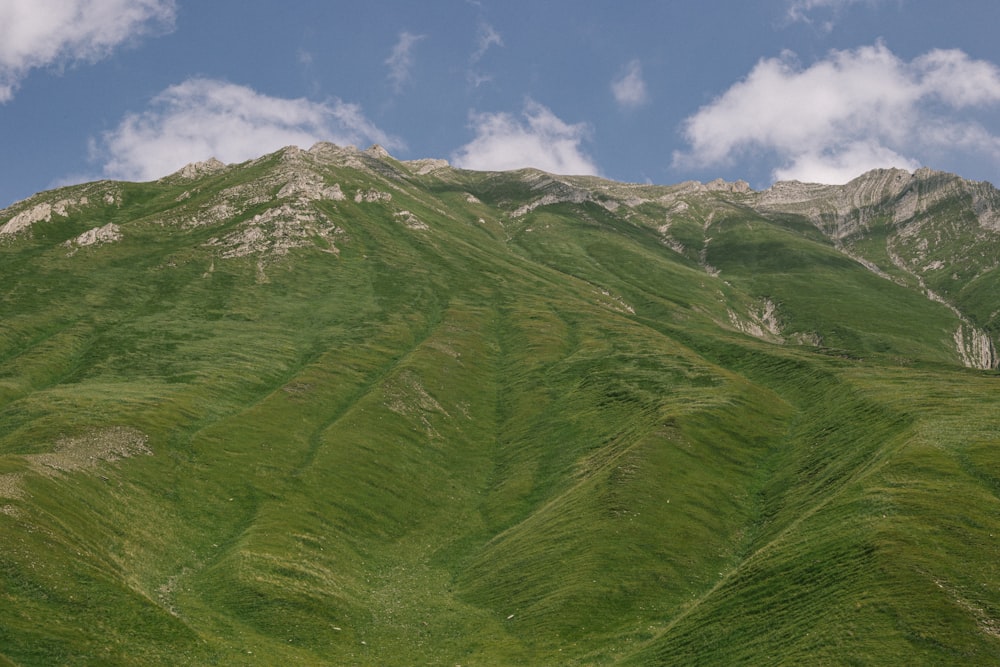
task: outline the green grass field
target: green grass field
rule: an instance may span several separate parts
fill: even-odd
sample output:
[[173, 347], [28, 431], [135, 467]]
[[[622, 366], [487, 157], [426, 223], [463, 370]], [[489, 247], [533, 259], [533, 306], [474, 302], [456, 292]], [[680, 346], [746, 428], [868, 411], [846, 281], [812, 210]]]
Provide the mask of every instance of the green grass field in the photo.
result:
[[[880, 278], [843, 254], [801, 218], [769, 216], [697, 192], [673, 232], [688, 252], [670, 250], [656, 229], [671, 190], [651, 188], [647, 203], [616, 208], [568, 198], [513, 216], [514, 210], [559, 186], [532, 173], [486, 174], [448, 170], [420, 176], [392, 159], [321, 168], [324, 183], [340, 185], [346, 198], [308, 203], [338, 230], [305, 229], [299, 246], [226, 257], [228, 241], [282, 200], [273, 173], [289, 160], [278, 155], [189, 182], [176, 178], [150, 184], [95, 184], [44, 195], [77, 198], [86, 187], [91, 201], [0, 243], [0, 664], [29, 665], [328, 665], [992, 664], [1000, 661], [1000, 375], [961, 367], [952, 336], [960, 320], [914, 287]], [[996, 270], [961, 285], [959, 302], [981, 327], [995, 324], [1000, 302], [987, 285]], [[784, 344], [747, 335], [734, 325], [765, 298], [776, 304]], [[78, 248], [61, 244], [110, 221], [121, 226], [121, 241]], [[192, 224], [231, 189], [248, 202], [217, 220]], [[392, 199], [353, 200], [367, 190], [389, 192]]]

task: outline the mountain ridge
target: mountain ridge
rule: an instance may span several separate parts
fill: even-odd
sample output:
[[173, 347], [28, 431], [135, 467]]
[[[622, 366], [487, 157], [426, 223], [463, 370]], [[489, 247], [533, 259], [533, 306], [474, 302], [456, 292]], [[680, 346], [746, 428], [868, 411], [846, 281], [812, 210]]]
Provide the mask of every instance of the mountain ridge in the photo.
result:
[[[923, 168], [911, 173], [900, 169], [874, 169], [841, 186], [781, 181], [762, 191], [753, 191], [745, 181], [686, 182], [663, 186], [620, 183], [596, 177], [559, 176], [528, 168], [506, 173], [527, 186], [527, 201], [509, 211], [501, 200], [497, 214], [513, 221], [541, 207], [592, 202], [614, 214], [623, 206], [626, 218], [648, 203], [662, 206], [660, 221], [643, 215], [645, 224], [657, 226], [665, 245], [688, 257], [695, 251], [670, 232], [675, 221], [689, 222], [695, 198], [715, 195], [724, 207], [745, 207], [764, 217], [790, 214], [805, 217], [832, 242], [836, 249], [882, 278], [913, 286], [928, 299], [946, 305], [960, 321], [953, 334], [954, 347], [965, 366], [994, 369], [999, 362], [994, 331], [1000, 324], [998, 312], [969, 312], [950, 292], [971, 287], [956, 276], [954, 286], [934, 277], [943, 267], [969, 263], [976, 272], [968, 283], [998, 268], [997, 262], [984, 263], [987, 253], [971, 256], [984, 243], [1000, 252], [1000, 191], [987, 182], [969, 181], [955, 175]], [[345, 235], [328, 214], [316, 209], [315, 202], [342, 202], [346, 196], [339, 183], [328, 183], [323, 171], [335, 168], [358, 170], [378, 179], [387, 189], [368, 188], [354, 192], [355, 202], [391, 201], [392, 190], [408, 179], [429, 178], [446, 181], [461, 173], [442, 160], [398, 161], [377, 144], [365, 150], [321, 142], [306, 150], [291, 146], [239, 165], [226, 165], [214, 159], [190, 164], [156, 182], [182, 183], [276, 162], [261, 179], [220, 192], [213, 201], [179, 222], [184, 227], [209, 226], [240, 217], [251, 208], [281, 201], [281, 206], [258, 213], [237, 231], [209, 239], [208, 244], [220, 248], [222, 259], [268, 252], [282, 254], [321, 239], [326, 251], [336, 255]], [[52, 199], [54, 195], [41, 193], [0, 211], [0, 238], [15, 235], [89, 203], [87, 195], [29, 204], [37, 199]], [[945, 237], [929, 211], [943, 202], [960, 198], [979, 225], [973, 237], [954, 248], [954, 231]], [[745, 322], [735, 313], [728, 318], [743, 330], [777, 341], [774, 301], [764, 296], [767, 325], [758, 314], [749, 313]], [[700, 217], [703, 228], [697, 262], [716, 277], [718, 270], [707, 261], [708, 233], [717, 210]], [[51, 192], [104, 189], [104, 204], [116, 202], [113, 182], [102, 182]], [[121, 228], [111, 234], [106, 222], [82, 233], [103, 242], [116, 240]], [[413, 230], [427, 228], [411, 211], [398, 207], [394, 215]], [[885, 249], [874, 252], [862, 248], [873, 232], [885, 235]], [[507, 177], [501, 172], [476, 172], [484, 179]], [[177, 197], [180, 204], [194, 195], [189, 189]]]
[[846, 186], [785, 185], [769, 194], [735, 183], [629, 184], [533, 171], [473, 172], [426, 160], [399, 162], [384, 152], [320, 144], [308, 150], [289, 148], [234, 166], [206, 160], [147, 184], [103, 181], [41, 193], [0, 212], [0, 661], [16, 664], [731, 664], [778, 663], [981, 664], [1000, 661], [1000, 544], [995, 340], [1000, 330], [1000, 241], [991, 221], [995, 189], [936, 172], [873, 172]]

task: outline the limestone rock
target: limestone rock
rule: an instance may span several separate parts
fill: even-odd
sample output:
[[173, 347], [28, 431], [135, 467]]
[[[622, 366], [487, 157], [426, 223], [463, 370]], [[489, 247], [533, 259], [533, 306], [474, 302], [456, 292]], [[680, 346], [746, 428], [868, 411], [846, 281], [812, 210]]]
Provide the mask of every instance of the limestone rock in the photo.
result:
[[74, 245], [82, 247], [114, 242], [121, 240], [122, 236], [119, 226], [113, 223], [109, 223], [103, 226], [92, 228], [75, 238], [64, 243], [65, 246], [70, 247]]

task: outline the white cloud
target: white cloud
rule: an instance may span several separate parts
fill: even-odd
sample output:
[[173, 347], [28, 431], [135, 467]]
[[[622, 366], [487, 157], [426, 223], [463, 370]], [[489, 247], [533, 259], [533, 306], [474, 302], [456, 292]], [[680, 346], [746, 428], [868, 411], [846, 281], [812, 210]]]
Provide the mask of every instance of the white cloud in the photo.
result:
[[151, 32], [173, 29], [176, 12], [175, 0], [3, 0], [0, 4], [0, 104], [11, 100], [17, 87], [32, 69], [54, 65], [63, 65], [80, 61], [92, 62], [107, 57], [119, 46]]
[[520, 118], [506, 113], [485, 113], [472, 115], [472, 124], [477, 137], [451, 155], [455, 166], [468, 169], [498, 171], [530, 167], [557, 174], [596, 175], [600, 172], [594, 162], [581, 149], [582, 142], [588, 137], [589, 129], [586, 124], [566, 124], [546, 107], [528, 100]]
[[503, 39], [493, 26], [485, 22], [479, 24], [479, 30], [476, 36], [476, 49], [469, 58], [469, 68], [466, 72], [465, 76], [471, 86], [476, 88], [493, 79], [491, 75], [481, 73], [478, 69], [479, 62], [493, 46], [503, 46]]
[[243, 86], [217, 80], [194, 78], [168, 88], [154, 98], [148, 111], [127, 115], [116, 129], [104, 134], [94, 147], [95, 159], [102, 160], [104, 176], [128, 180], [152, 180], [168, 174], [189, 163], [215, 157], [225, 162], [239, 162], [262, 155], [288, 145], [296, 145], [306, 148], [318, 141], [329, 141], [343, 145], [382, 144], [389, 148], [400, 147], [400, 142], [382, 132], [366, 118], [358, 106], [338, 101], [320, 103], [307, 100], [270, 97]]
[[[886, 0], [788, 0], [786, 16], [788, 21], [793, 22], [815, 23], [815, 17], [816, 13], [828, 16], [836, 16], [852, 5], [862, 4], [873, 6], [881, 3]], [[828, 19], [821, 24], [826, 29], [832, 28], [833, 19]]]
[[845, 183], [865, 172], [877, 167], [895, 167], [912, 171], [920, 167], [919, 163], [912, 159], [903, 156], [875, 142], [858, 141], [846, 145], [830, 153], [806, 153], [795, 156], [790, 163], [775, 170], [774, 175], [777, 180], [796, 180], [806, 182], [837, 184]]
[[491, 76], [477, 72], [477, 66], [491, 47], [495, 46], [499, 47], [503, 47], [504, 43], [500, 34], [489, 24], [484, 22], [479, 25], [477, 40], [477, 47], [470, 58], [470, 65], [467, 74], [467, 79], [473, 87], [477, 87], [491, 80]]
[[634, 60], [629, 63], [621, 76], [612, 82], [611, 88], [616, 101], [622, 108], [636, 108], [648, 102], [648, 93], [642, 74], [641, 62]]
[[415, 35], [405, 31], [400, 33], [399, 37], [389, 57], [385, 62], [389, 69], [389, 78], [395, 92], [399, 93], [410, 78], [413, 64], [413, 48], [420, 41], [425, 38], [425, 35]]
[[485, 23], [481, 23], [479, 29], [477, 49], [473, 54], [471, 60], [473, 63], [477, 63], [493, 45], [501, 47], [504, 45], [501, 35], [489, 24]]
[[881, 43], [851, 51], [832, 51], [827, 58], [803, 69], [791, 53], [758, 62], [749, 75], [685, 121], [684, 132], [691, 151], [674, 153], [675, 167], [704, 167], [732, 163], [737, 156], [771, 154], [781, 163], [774, 171], [775, 177], [840, 183], [871, 168], [893, 166], [913, 168], [918, 156], [960, 150], [984, 152], [1000, 160], [1000, 141], [965, 112], [1000, 104], [1000, 68], [988, 62], [973, 60], [958, 50], [935, 50], [905, 63]]

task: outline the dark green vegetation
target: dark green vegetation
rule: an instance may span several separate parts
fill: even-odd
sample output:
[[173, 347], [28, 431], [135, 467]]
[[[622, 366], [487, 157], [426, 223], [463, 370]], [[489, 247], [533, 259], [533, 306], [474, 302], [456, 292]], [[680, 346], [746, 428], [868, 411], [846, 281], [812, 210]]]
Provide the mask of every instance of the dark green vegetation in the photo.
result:
[[[988, 368], [998, 323], [996, 233], [983, 224], [963, 190], [893, 223], [893, 200], [872, 198], [870, 222], [833, 237], [796, 208], [749, 193], [692, 186], [641, 187], [523, 172], [485, 175], [324, 146], [143, 184], [99, 183], [42, 194], [0, 215], [0, 220], [38, 218], [0, 241], [0, 664], [431, 664], [991, 664], [1000, 659], [1000, 376], [963, 367], [955, 331], [979, 335]], [[934, 263], [935, 242], [963, 261], [959, 279]], [[79, 235], [111, 222], [122, 238], [89, 245]], [[950, 280], [949, 307], [926, 297]], [[840, 249], [868, 258], [870, 271]]]

